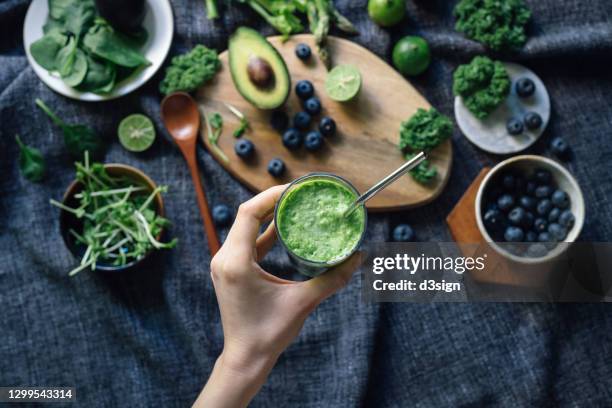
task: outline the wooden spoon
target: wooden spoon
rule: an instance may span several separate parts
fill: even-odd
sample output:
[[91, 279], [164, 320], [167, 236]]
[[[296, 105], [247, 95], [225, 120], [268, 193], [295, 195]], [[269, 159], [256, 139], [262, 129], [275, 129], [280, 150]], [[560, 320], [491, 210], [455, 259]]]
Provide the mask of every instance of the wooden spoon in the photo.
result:
[[196, 145], [197, 135], [200, 128], [200, 114], [196, 103], [191, 96], [186, 93], [179, 92], [166, 96], [163, 100], [161, 106], [161, 116], [166, 128], [178, 146], [187, 162], [195, 188], [198, 205], [204, 222], [204, 226], [211, 256], [214, 256], [220, 247], [220, 243], [213, 222], [204, 190], [200, 178], [196, 158]]

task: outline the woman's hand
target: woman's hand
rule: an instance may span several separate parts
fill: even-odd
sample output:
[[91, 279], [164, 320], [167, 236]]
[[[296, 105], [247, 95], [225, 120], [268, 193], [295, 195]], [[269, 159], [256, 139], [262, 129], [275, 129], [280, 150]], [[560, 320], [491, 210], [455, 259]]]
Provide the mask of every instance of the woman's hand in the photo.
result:
[[286, 186], [276, 186], [265, 191], [240, 206], [234, 223], [223, 246], [211, 262], [211, 275], [220, 309], [224, 335], [224, 349], [217, 361], [208, 382], [193, 406], [210, 408], [246, 406], [262, 385], [279, 356], [297, 336], [306, 318], [318, 304], [346, 285], [359, 263], [359, 255], [355, 254], [343, 264], [313, 279], [302, 282], [293, 282], [276, 277], [263, 270], [258, 263], [272, 247], [276, 236], [273, 223], [258, 237], [260, 226], [271, 218], [276, 203]]

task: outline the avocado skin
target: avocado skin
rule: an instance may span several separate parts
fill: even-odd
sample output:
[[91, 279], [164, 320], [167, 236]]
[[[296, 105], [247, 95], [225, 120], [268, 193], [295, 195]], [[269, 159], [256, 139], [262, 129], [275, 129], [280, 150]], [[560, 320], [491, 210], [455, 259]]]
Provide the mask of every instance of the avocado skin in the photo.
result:
[[[232, 79], [237, 90], [247, 101], [259, 109], [268, 110], [276, 109], [285, 103], [291, 90], [291, 79], [284, 59], [272, 44], [255, 30], [247, 27], [239, 27], [229, 40], [229, 62]], [[264, 58], [272, 69], [274, 76], [274, 82], [271, 87], [259, 88], [251, 82], [248, 73], [249, 60], [254, 57]], [[247, 47], [248, 50], [252, 51], [253, 40], [269, 52], [267, 56], [255, 54], [241, 55], [241, 47]]]

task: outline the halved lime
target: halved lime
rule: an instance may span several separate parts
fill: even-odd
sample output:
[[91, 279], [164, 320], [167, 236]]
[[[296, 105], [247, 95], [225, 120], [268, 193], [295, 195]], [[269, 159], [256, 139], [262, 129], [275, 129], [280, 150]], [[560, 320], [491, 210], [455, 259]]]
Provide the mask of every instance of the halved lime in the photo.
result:
[[118, 132], [119, 140], [123, 147], [129, 151], [136, 152], [141, 152], [146, 150], [153, 144], [156, 135], [153, 123], [148, 117], [142, 114], [131, 114], [122, 120], [119, 125]]
[[335, 101], [344, 102], [351, 100], [359, 93], [362, 81], [360, 72], [354, 65], [340, 65], [333, 68], [328, 74], [325, 83], [325, 88], [329, 97]]

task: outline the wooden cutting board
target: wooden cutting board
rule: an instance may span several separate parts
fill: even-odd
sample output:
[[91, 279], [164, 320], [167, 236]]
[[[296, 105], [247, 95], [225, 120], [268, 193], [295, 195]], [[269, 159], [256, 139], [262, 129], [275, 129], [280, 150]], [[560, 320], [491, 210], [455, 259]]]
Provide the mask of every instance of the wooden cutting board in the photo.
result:
[[[303, 42], [309, 44], [315, 53], [313, 36], [308, 34], [292, 36], [290, 40], [283, 43], [280, 36], [268, 38], [285, 60], [291, 76], [293, 87], [299, 80], [307, 79], [313, 82], [316, 95], [321, 99], [324, 115], [332, 116], [338, 125], [338, 133], [334, 137], [326, 139], [324, 148], [318, 152], [307, 152], [305, 148], [293, 153], [283, 146], [281, 137], [269, 124], [270, 112], [259, 110], [243, 99], [234, 86], [229, 69], [227, 50], [220, 54], [222, 68], [213, 81], [200, 89], [196, 95], [200, 107], [208, 113], [219, 112], [224, 118], [223, 132], [219, 140], [219, 146], [229, 159], [229, 164], [218, 157], [208, 144], [204, 125], [201, 133], [202, 139], [207, 148], [225, 169], [255, 193], [281, 183], [285, 183], [310, 172], [327, 172], [339, 175], [349, 180], [362, 192], [405, 162], [404, 158], [397, 147], [401, 122], [411, 117], [418, 108], [430, 108], [429, 103], [410, 83], [380, 58], [360, 45], [337, 37], [330, 37], [328, 41], [334, 64], [353, 64], [361, 70], [363, 85], [358, 97], [348, 103], [338, 103], [328, 98], [323, 87], [327, 72], [324, 66], [314, 55], [310, 62], [304, 63], [296, 57], [294, 51], [296, 44]], [[448, 179], [452, 160], [452, 144], [448, 140], [430, 153], [430, 159], [438, 168], [438, 178], [428, 187], [418, 184], [407, 174], [368, 202], [368, 209], [375, 211], [392, 211], [424, 205], [439, 196]], [[225, 107], [224, 102], [233, 105], [246, 115], [250, 122], [250, 128], [244, 137], [253, 141], [256, 147], [256, 157], [246, 163], [235, 154], [233, 133], [240, 121]], [[280, 179], [274, 178], [267, 173], [267, 162], [277, 157], [285, 161], [287, 168], [286, 174]], [[285, 107], [291, 118], [301, 107], [293, 89]]]

